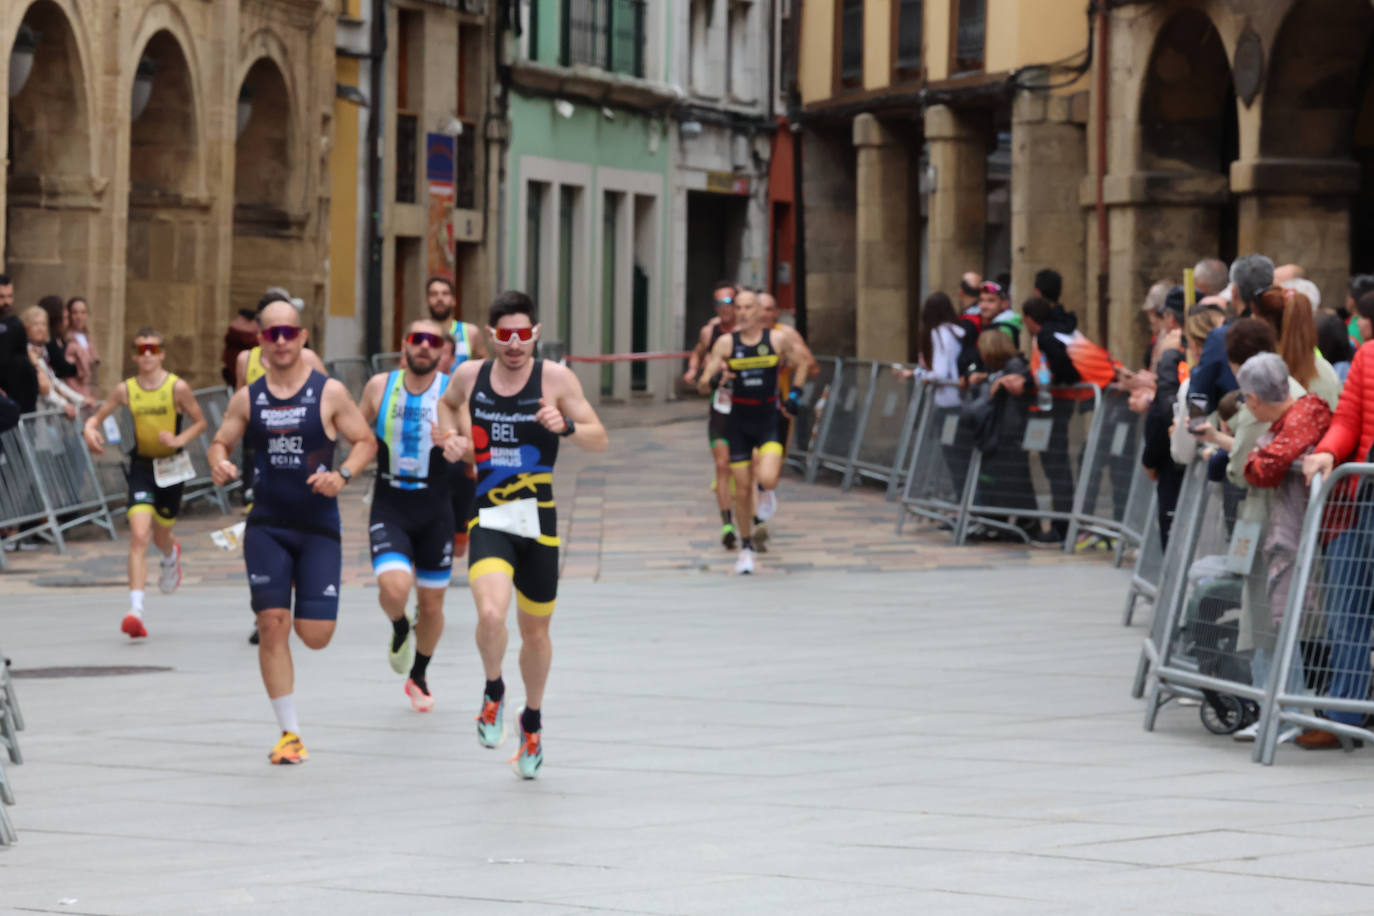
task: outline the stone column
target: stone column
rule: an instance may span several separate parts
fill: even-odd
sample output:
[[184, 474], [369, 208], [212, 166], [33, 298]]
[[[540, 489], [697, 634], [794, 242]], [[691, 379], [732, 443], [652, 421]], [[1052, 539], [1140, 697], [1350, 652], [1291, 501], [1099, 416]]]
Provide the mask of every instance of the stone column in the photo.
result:
[[986, 138], [979, 126], [947, 106], [937, 105], [926, 108], [924, 124], [933, 181], [929, 201], [927, 265], [930, 291], [944, 291], [955, 299], [961, 274], [970, 270], [982, 272], [985, 260], [986, 204]]
[[1087, 150], [1083, 125], [1074, 120], [1070, 97], [1022, 91], [1014, 102], [1012, 116], [1011, 230], [1012, 244], [1012, 286], [1018, 301], [1012, 304], [1018, 308], [1032, 293], [1036, 271], [1049, 267], [1059, 272], [1064, 280], [1060, 301], [1084, 323], [1092, 301], [1083, 283], [1087, 274], [1085, 225], [1079, 203], [1079, 186], [1087, 174]]
[[1359, 187], [1359, 165], [1353, 161], [1332, 159], [1237, 160], [1231, 167], [1231, 190], [1239, 199], [1238, 254], [1257, 252], [1270, 256], [1277, 265], [1295, 263], [1304, 267], [1307, 278], [1318, 284], [1324, 303], [1338, 304], [1344, 301], [1350, 267], [1350, 204]]
[[909, 243], [914, 214], [909, 187], [910, 168], [907, 145], [870, 113], [863, 113], [854, 120], [853, 139], [857, 152], [857, 172], [856, 353], [858, 358], [890, 362], [907, 360], [912, 270]]

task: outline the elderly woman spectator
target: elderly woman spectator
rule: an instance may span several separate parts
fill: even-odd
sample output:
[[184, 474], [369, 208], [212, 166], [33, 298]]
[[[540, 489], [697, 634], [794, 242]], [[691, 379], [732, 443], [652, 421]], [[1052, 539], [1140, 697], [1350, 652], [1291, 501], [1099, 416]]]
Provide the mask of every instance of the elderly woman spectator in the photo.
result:
[[[63, 410], [69, 418], [75, 418], [77, 408], [86, 402], [85, 398], [65, 384], [57, 375], [48, 361], [50, 340], [47, 311], [40, 306], [33, 306], [25, 310], [21, 315], [28, 341], [28, 362], [22, 367], [25, 398], [21, 404], [25, 411], [49, 409]], [[28, 400], [28, 391], [32, 391], [32, 401]]]
[[87, 397], [94, 397], [96, 393], [96, 374], [100, 361], [94, 338], [89, 327], [89, 305], [83, 297], [75, 297], [66, 302], [66, 340], [65, 359], [76, 368], [76, 375], [67, 382], [75, 390]]
[[[1349, 478], [1331, 498], [1339, 513], [1328, 513], [1327, 529], [1340, 529], [1326, 546], [1324, 560], [1325, 602], [1323, 612], [1331, 652], [1328, 664], [1331, 676], [1328, 692], [1333, 699], [1366, 700], [1369, 696], [1371, 674], [1370, 655], [1371, 623], [1374, 619], [1374, 564], [1370, 560], [1370, 544], [1374, 542], [1374, 511], [1358, 494], [1359, 478]], [[1357, 350], [1330, 428], [1303, 463], [1303, 470], [1309, 480], [1318, 473], [1329, 474], [1335, 465], [1349, 460], [1365, 461], [1374, 447], [1374, 342], [1368, 342]], [[1296, 741], [1307, 749], [1326, 749], [1341, 746], [1337, 736], [1318, 730], [1307, 730]], [[1365, 718], [1363, 713], [1327, 709], [1323, 716], [1339, 724], [1359, 725]], [[1357, 304], [1362, 316], [1371, 294], [1364, 295]]]
[[[1243, 614], [1239, 650], [1252, 649], [1252, 676], [1254, 685], [1267, 685], [1276, 637], [1289, 597], [1308, 500], [1308, 489], [1300, 475], [1292, 473], [1292, 464], [1310, 453], [1331, 426], [1332, 410], [1322, 397], [1309, 393], [1295, 398], [1289, 386], [1290, 369], [1277, 354], [1264, 353], [1249, 358], [1236, 374], [1246, 407], [1259, 423], [1270, 425], [1245, 460], [1243, 475], [1251, 490], [1250, 500], [1262, 495], [1269, 501], [1269, 521], [1251, 573], [1263, 578], [1269, 610], [1268, 618]], [[1300, 655], [1287, 688], [1294, 693], [1304, 685]], [[1257, 599], [1243, 604], [1243, 610], [1258, 611], [1264, 603]]]

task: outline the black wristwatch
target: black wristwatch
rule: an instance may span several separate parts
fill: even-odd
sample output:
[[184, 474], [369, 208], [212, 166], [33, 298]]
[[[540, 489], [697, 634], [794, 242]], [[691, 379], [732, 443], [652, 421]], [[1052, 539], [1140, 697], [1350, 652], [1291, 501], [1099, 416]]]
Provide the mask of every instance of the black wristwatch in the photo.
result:
[[564, 416], [563, 419], [565, 423], [565, 430], [558, 435], [565, 438], [574, 434], [575, 426], [573, 419]]
[[338, 472], [346, 485], [349, 482], [353, 476], [351, 471], [346, 467], [339, 467]]

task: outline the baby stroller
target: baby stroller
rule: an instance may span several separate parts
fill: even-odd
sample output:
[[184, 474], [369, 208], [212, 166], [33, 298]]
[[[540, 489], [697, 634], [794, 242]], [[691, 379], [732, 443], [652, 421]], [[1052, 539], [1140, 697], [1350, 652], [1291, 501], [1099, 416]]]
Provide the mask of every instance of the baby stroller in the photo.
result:
[[[1194, 660], [1200, 674], [1240, 683], [1251, 683], [1251, 671], [1249, 657], [1238, 652], [1243, 579], [1225, 570], [1225, 557], [1202, 557], [1189, 569], [1189, 578], [1195, 581], [1185, 609], [1186, 616], [1179, 634], [1181, 656]], [[1199, 713], [1203, 726], [1212, 734], [1227, 735], [1246, 727], [1259, 719], [1259, 706], [1253, 700], [1204, 688]]]

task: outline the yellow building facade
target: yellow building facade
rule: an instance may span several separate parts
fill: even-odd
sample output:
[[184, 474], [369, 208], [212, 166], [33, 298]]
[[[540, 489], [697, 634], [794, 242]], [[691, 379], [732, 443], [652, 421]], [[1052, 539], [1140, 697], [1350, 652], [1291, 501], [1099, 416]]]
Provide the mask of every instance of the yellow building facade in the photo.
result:
[[807, 0], [801, 8], [795, 119], [802, 123], [807, 327], [817, 350], [884, 360], [906, 360], [915, 350], [920, 302], [930, 290], [957, 291], [960, 274], [971, 270], [989, 279], [1009, 277], [1013, 297], [1029, 296], [1036, 269], [1053, 266], [1064, 276], [1063, 302], [1077, 311], [1085, 304], [1085, 226], [1077, 195], [1087, 167], [1085, 142], [1090, 21], [1078, 0]]

